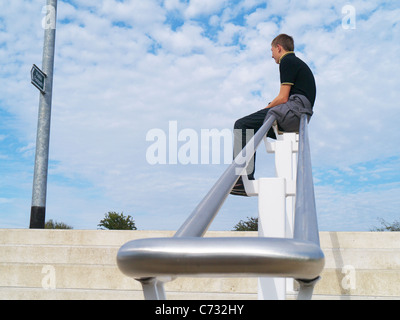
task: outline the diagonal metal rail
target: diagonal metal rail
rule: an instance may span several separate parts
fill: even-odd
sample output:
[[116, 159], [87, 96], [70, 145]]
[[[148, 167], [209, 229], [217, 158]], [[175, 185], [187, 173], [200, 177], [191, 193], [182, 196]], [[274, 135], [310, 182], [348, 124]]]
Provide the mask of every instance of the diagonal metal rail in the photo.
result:
[[265, 122], [258, 132], [254, 136], [243, 150], [241, 154], [239, 154], [230, 166], [209, 192], [206, 196], [196, 208], [191, 215], [177, 232], [174, 237], [203, 237], [222, 206], [239, 177], [246, 169], [246, 164], [249, 163], [255, 152], [272, 126], [276, 119], [275, 116], [270, 116]]
[[125, 275], [135, 278], [142, 283], [146, 299], [165, 299], [163, 282], [181, 276], [255, 276], [292, 277], [300, 283], [299, 299], [311, 299], [314, 287], [324, 267], [325, 261], [324, 255], [320, 247], [312, 173], [310, 150], [307, 127], [308, 117], [303, 114], [300, 125], [299, 158], [298, 169], [295, 226], [294, 239], [256, 238], [202, 238], [228, 196], [232, 188], [268, 132], [276, 119], [272, 116], [268, 117], [262, 127], [222, 176], [181, 227], [173, 238], [147, 239], [131, 241], [120, 248], [117, 258], [118, 266]]

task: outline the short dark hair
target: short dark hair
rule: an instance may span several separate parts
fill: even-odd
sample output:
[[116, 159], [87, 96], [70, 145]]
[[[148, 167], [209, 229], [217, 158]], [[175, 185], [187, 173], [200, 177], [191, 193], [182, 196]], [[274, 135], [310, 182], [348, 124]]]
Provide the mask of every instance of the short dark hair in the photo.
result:
[[294, 51], [295, 47], [294, 41], [293, 37], [290, 36], [286, 34], [280, 34], [272, 41], [271, 45], [275, 47], [278, 45], [280, 45], [287, 51]]

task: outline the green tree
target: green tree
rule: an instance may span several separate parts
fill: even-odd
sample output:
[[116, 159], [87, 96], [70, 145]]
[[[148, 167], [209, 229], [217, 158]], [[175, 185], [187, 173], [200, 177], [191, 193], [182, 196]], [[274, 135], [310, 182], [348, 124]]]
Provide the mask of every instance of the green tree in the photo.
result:
[[392, 223], [387, 222], [387, 221], [382, 218], [377, 219], [380, 221], [381, 225], [381, 227], [374, 227], [370, 230], [373, 232], [399, 232], [400, 230], [400, 221], [395, 221]]
[[45, 223], [45, 229], [72, 229], [74, 228], [64, 223], [60, 222], [54, 221], [51, 219]]
[[247, 221], [244, 221], [242, 220], [235, 226], [233, 231], [258, 231], [258, 218], [252, 218], [254, 217], [249, 218], [249, 216]]
[[130, 216], [125, 217], [123, 213], [123, 212], [120, 214], [116, 212], [108, 212], [103, 220], [102, 219], [98, 225], [99, 228], [103, 230], [137, 230], [135, 223], [132, 217]]

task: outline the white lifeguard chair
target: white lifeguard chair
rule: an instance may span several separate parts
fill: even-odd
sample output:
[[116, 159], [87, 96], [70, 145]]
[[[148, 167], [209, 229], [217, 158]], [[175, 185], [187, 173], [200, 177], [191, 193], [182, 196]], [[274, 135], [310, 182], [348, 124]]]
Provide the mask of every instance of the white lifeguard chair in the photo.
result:
[[[297, 155], [299, 148], [299, 133], [288, 133], [279, 131], [276, 121], [273, 126], [277, 139], [278, 140], [274, 141], [264, 138], [265, 145], [268, 153], [275, 153], [276, 178], [262, 178], [252, 181], [248, 180], [246, 173], [242, 177], [247, 195], [251, 197], [258, 196], [259, 230], [259, 237], [278, 238], [293, 238], [294, 232], [295, 199], [296, 193], [297, 161]], [[293, 279], [278, 278], [259, 278], [259, 290], [258, 294], [260, 300], [286, 300], [286, 292], [294, 292], [294, 283]]]

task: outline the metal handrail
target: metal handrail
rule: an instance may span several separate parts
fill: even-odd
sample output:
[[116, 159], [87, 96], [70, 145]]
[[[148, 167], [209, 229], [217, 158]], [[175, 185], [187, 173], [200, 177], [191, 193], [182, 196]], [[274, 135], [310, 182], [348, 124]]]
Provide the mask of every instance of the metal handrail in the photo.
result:
[[263, 125], [249, 142], [247, 145], [228, 168], [222, 176], [212, 188], [177, 232], [174, 237], [203, 237], [225, 201], [236, 182], [243, 171], [246, 170], [246, 165], [254, 155], [257, 149], [272, 126], [276, 119], [275, 116], [271, 115], [266, 120]]
[[311, 157], [310, 146], [308, 132], [308, 115], [303, 115], [300, 122], [299, 139], [299, 151], [298, 162], [296, 196], [295, 216], [294, 239], [310, 241], [320, 246], [320, 242], [317, 217], [313, 179]]
[[300, 241], [295, 239], [277, 238], [231, 237], [209, 238], [190, 237], [186, 238], [160, 238], [136, 240], [124, 245], [119, 255], [119, 266], [122, 272], [130, 277], [143, 279], [154, 278], [171, 278], [187, 276], [194, 277], [205, 277], [217, 275], [232, 276], [256, 276], [289, 277], [297, 279], [303, 279], [308, 282], [318, 278], [324, 265], [323, 254], [319, 247], [315, 244], [307, 241]]
[[324, 267], [325, 257], [320, 247], [312, 173], [310, 150], [307, 127], [307, 115], [302, 115], [300, 126], [299, 153], [295, 225], [294, 239], [252, 238], [202, 238], [208, 229], [229, 194], [237, 179], [244, 171], [251, 158], [276, 120], [274, 116], [269, 116], [262, 127], [244, 149], [193, 212], [173, 238], [135, 240], [126, 244], [119, 251], [117, 260], [120, 270], [125, 274], [142, 282], [144, 292], [147, 299], [164, 299], [165, 295], [162, 283], [158, 278], [170, 278], [185, 275], [197, 276], [216, 275], [232, 275], [293, 277], [301, 284], [298, 299], [311, 299], [314, 287]]

